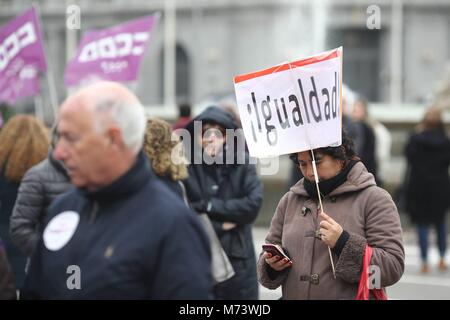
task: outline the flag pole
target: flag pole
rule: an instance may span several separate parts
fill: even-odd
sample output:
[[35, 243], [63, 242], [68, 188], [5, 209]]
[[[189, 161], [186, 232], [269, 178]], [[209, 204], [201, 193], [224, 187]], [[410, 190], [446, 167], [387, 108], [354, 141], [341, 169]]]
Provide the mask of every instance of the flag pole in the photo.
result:
[[36, 118], [40, 119], [40, 120], [44, 121], [44, 116], [42, 99], [41, 94], [38, 95], [34, 97], [35, 110], [35, 114]]
[[177, 7], [176, 0], [166, 0], [164, 3], [164, 63], [163, 67], [164, 69], [164, 75], [163, 82], [164, 86], [163, 101], [165, 107], [173, 108], [176, 103], [176, 9]]
[[[47, 69], [45, 73], [45, 76], [49, 93], [50, 104], [52, 109], [53, 122], [57, 121], [56, 120], [58, 108], [57, 105], [57, 93], [54, 80], [51, 69], [50, 65], [46, 63], [47, 65]], [[47, 53], [48, 51], [46, 47], [46, 43], [44, 38], [43, 25], [41, 16], [40, 7], [38, 1], [33, 1], [32, 6], [36, 9], [38, 21], [39, 21], [40, 30], [42, 38], [42, 47], [44, 52], [44, 56], [47, 57]], [[42, 104], [43, 109], [44, 111], [44, 104]], [[45, 112], [43, 111], [43, 112], [45, 116]]]
[[[80, 24], [76, 27], [79, 27], [79, 29], [74, 28], [70, 28], [67, 21], [68, 17], [67, 16], [67, 8], [73, 6], [79, 6], [78, 0], [66, 0], [66, 29], [65, 33], [66, 37], [66, 66], [72, 59], [75, 55], [77, 49], [78, 43], [78, 32], [81, 28], [81, 20], [76, 22]], [[74, 87], [66, 86], [66, 91], [67, 95], [71, 95], [75, 91]], [[81, 15], [81, 9], [77, 9], [80, 10]]]
[[53, 116], [53, 122], [55, 122], [56, 121], [58, 109], [57, 104], [57, 94], [54, 80], [53, 76], [51, 72], [47, 72], [46, 74], [47, 84], [49, 89], [49, 93], [51, 104]]

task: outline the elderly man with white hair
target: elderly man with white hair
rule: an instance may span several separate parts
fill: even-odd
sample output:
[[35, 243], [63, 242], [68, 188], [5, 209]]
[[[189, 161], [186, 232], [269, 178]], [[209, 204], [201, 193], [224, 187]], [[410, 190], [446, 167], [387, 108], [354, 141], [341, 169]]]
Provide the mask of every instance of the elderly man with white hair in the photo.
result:
[[146, 123], [144, 109], [135, 96], [123, 86], [113, 82], [100, 82], [84, 88], [68, 98], [60, 108], [58, 127], [59, 139], [54, 152], [55, 158], [64, 162], [74, 188], [55, 200], [50, 208], [41, 240], [31, 263], [22, 296], [27, 299], [208, 299], [211, 292], [210, 256], [208, 241], [194, 213], [154, 175], [149, 166], [147, 159], [141, 151]]

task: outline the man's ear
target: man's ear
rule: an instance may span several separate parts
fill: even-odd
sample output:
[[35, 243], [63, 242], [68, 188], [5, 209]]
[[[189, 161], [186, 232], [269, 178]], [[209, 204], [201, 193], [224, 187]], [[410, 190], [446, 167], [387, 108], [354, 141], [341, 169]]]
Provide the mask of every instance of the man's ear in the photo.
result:
[[123, 148], [125, 146], [121, 129], [117, 127], [112, 127], [108, 129], [108, 136], [110, 140], [110, 144], [111, 144], [119, 148]]

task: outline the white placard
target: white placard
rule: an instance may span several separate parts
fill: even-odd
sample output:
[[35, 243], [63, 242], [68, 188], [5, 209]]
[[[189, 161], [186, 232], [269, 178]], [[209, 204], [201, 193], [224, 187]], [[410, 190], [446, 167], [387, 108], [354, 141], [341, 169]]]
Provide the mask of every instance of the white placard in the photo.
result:
[[238, 76], [234, 79], [237, 102], [245, 136], [251, 156], [261, 158], [293, 153], [328, 146], [337, 146], [341, 144], [342, 113], [341, 107], [342, 63], [342, 47], [294, 62], [287, 63], [264, 70]]

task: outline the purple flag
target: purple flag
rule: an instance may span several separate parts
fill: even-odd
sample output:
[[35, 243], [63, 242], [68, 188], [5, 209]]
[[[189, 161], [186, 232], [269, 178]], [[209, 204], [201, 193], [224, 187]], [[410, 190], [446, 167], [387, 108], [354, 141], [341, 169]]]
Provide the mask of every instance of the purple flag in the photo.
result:
[[149, 41], [151, 32], [156, 24], [159, 15], [155, 14], [147, 17], [137, 19], [109, 28], [98, 31], [90, 31], [85, 33], [75, 56], [68, 64], [65, 71], [65, 85], [70, 86], [96, 79], [108, 80], [122, 82], [136, 80], [138, 76], [139, 66]]
[[39, 92], [39, 72], [46, 72], [46, 62], [42, 42], [42, 35], [35, 8], [33, 7], [24, 13], [8, 23], [0, 29], [0, 101], [5, 101], [11, 104], [15, 103], [19, 99], [24, 97], [37, 95]]

